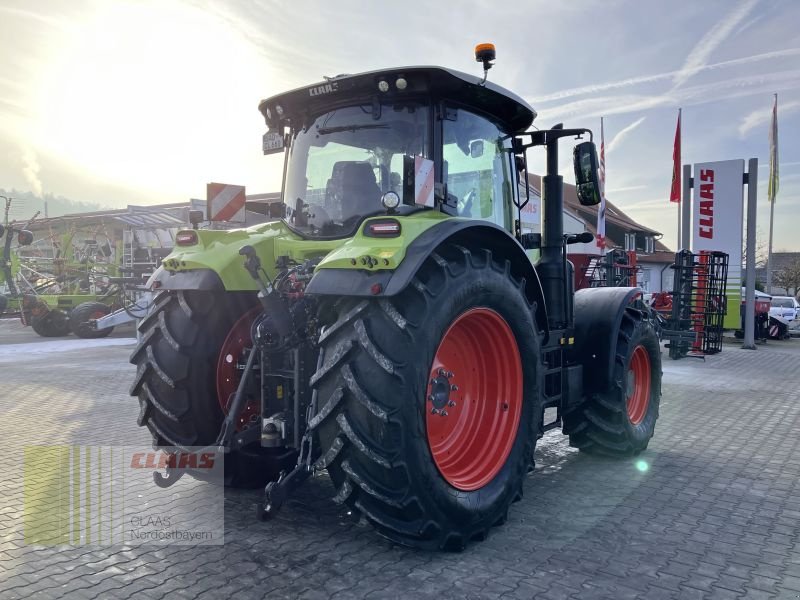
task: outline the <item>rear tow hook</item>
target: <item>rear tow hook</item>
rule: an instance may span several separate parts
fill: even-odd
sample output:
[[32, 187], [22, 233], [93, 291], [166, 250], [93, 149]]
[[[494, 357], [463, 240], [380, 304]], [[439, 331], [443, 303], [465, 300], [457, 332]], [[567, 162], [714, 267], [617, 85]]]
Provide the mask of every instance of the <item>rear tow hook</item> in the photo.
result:
[[284, 502], [289, 496], [293, 492], [312, 475], [312, 471], [305, 463], [297, 466], [287, 474], [284, 470], [280, 475], [278, 480], [268, 483], [264, 492], [264, 499], [263, 503], [257, 506], [257, 516], [262, 522], [271, 519], [278, 513]]
[[185, 469], [174, 469], [167, 467], [164, 475], [157, 471], [153, 471], [153, 479], [155, 484], [162, 489], [170, 487], [183, 477], [186, 471]]

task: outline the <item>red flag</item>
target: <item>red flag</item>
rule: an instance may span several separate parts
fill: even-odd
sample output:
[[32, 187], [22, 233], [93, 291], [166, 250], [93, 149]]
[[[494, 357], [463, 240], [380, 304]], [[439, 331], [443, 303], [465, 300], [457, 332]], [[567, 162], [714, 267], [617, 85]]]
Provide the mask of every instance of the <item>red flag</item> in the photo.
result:
[[673, 165], [672, 184], [670, 196], [670, 202], [675, 202], [679, 203], [681, 199], [681, 114], [681, 110], [679, 109], [678, 121], [675, 135], [673, 155]]

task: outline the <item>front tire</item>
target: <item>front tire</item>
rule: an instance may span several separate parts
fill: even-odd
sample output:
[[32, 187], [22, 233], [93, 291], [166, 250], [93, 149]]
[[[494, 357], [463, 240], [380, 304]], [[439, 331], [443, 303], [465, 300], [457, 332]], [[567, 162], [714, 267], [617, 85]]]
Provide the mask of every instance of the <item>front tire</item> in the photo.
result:
[[357, 509], [386, 537], [401, 544], [430, 549], [461, 550], [471, 539], [484, 539], [491, 527], [505, 521], [510, 503], [522, 496], [522, 485], [533, 455], [536, 415], [540, 413], [538, 380], [539, 340], [533, 317], [534, 309], [524, 297], [525, 282], [512, 278], [508, 262], [497, 263], [488, 251], [471, 252], [458, 246], [442, 247], [428, 259], [405, 292], [391, 299], [353, 299], [339, 305], [336, 320], [320, 335], [321, 364], [311, 382], [316, 392], [315, 412], [308, 427], [318, 435], [321, 455], [315, 467], [327, 468], [337, 491], [334, 500]]
[[564, 416], [564, 433], [569, 435], [570, 445], [588, 453], [621, 457], [637, 455], [645, 449], [653, 435], [658, 416], [661, 393], [661, 350], [656, 332], [637, 309], [626, 308], [618, 336], [613, 380], [609, 389], [604, 392], [591, 394], [581, 406]]

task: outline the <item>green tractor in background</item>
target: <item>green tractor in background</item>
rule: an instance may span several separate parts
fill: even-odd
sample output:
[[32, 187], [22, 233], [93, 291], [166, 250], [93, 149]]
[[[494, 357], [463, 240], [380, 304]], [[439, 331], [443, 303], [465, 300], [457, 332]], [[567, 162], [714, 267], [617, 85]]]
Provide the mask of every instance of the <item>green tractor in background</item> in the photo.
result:
[[[505, 521], [511, 503], [521, 498], [537, 440], [546, 430], [561, 427], [572, 445], [591, 453], [627, 457], [643, 452], [654, 432], [662, 389], [659, 339], [638, 306], [636, 288], [573, 289], [573, 268], [566, 255], [566, 244], [590, 241], [592, 234], [563, 235], [562, 177], [557, 172], [559, 138], [592, 135], [587, 129], [529, 130], [536, 113], [523, 99], [485, 80], [495, 49], [485, 44], [475, 50], [485, 69], [482, 78], [438, 67], [407, 67], [338, 77], [269, 98], [258, 106], [268, 126], [262, 150], [285, 155], [282, 221], [231, 231], [180, 230], [174, 250], [149, 281], [156, 295], [151, 312], [139, 324], [140, 342], [130, 358], [138, 369], [131, 390], [140, 402], [139, 424], [150, 429], [157, 446], [168, 449], [202, 446], [224, 452], [228, 485], [267, 485], [258, 515], [270, 518], [294, 489], [314, 472], [327, 469], [335, 488], [334, 500], [357, 510], [387, 538], [420, 548], [459, 549]], [[523, 231], [519, 214], [527, 200], [527, 149], [536, 145], [547, 148], [542, 234]], [[600, 202], [596, 151], [592, 141], [582, 141], [573, 149], [580, 202], [589, 205]], [[155, 481], [167, 487], [183, 474], [169, 469]], [[556, 420], [544, 422], [547, 408], [556, 409]]]

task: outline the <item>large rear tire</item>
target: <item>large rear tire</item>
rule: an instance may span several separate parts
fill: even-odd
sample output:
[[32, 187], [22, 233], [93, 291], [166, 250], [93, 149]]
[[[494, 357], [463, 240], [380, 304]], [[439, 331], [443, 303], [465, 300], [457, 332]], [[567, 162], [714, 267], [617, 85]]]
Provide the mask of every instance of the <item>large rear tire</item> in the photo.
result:
[[321, 455], [316, 468], [327, 468], [337, 491], [334, 499], [358, 510], [385, 536], [401, 544], [430, 549], [460, 550], [471, 540], [484, 538], [492, 526], [505, 522], [509, 505], [522, 496], [523, 481], [531, 462], [540, 403], [538, 382], [539, 340], [531, 307], [524, 294], [525, 282], [513, 279], [508, 264], [495, 262], [488, 251], [472, 252], [457, 246], [442, 247], [428, 259], [406, 291], [391, 299], [353, 299], [340, 304], [336, 320], [320, 334], [321, 365], [310, 381], [316, 393], [315, 411], [308, 428], [317, 433]]
[[[211, 445], [216, 439], [224, 416], [218, 396], [217, 372], [221, 350], [233, 327], [254, 305], [255, 295], [246, 293], [216, 293], [200, 291], [168, 291], [157, 296], [152, 311], [139, 323], [140, 341], [129, 360], [137, 366], [137, 374], [130, 393], [138, 397], [140, 406], [138, 424], [149, 429], [157, 447], [182, 447]], [[225, 455], [225, 484], [234, 487], [255, 487], [262, 486], [296, 461], [296, 453], [282, 449], [271, 451], [248, 447]]]
[[653, 435], [658, 416], [661, 393], [661, 351], [657, 335], [652, 326], [637, 309], [629, 308], [624, 313], [617, 341], [614, 376], [611, 387], [606, 392], [591, 394], [583, 405], [564, 416], [564, 433], [569, 435], [570, 445], [588, 453], [623, 457], [636, 455], [646, 449]]
[[64, 312], [58, 309], [53, 309], [40, 316], [31, 317], [31, 328], [39, 335], [43, 337], [67, 337], [70, 333], [69, 320]]
[[111, 308], [104, 303], [93, 301], [88, 301], [80, 304], [74, 308], [70, 314], [69, 325], [71, 330], [76, 336], [86, 339], [93, 339], [106, 337], [113, 331], [113, 327], [109, 327], [99, 330], [93, 328], [89, 326], [89, 321], [98, 319], [111, 313]]

